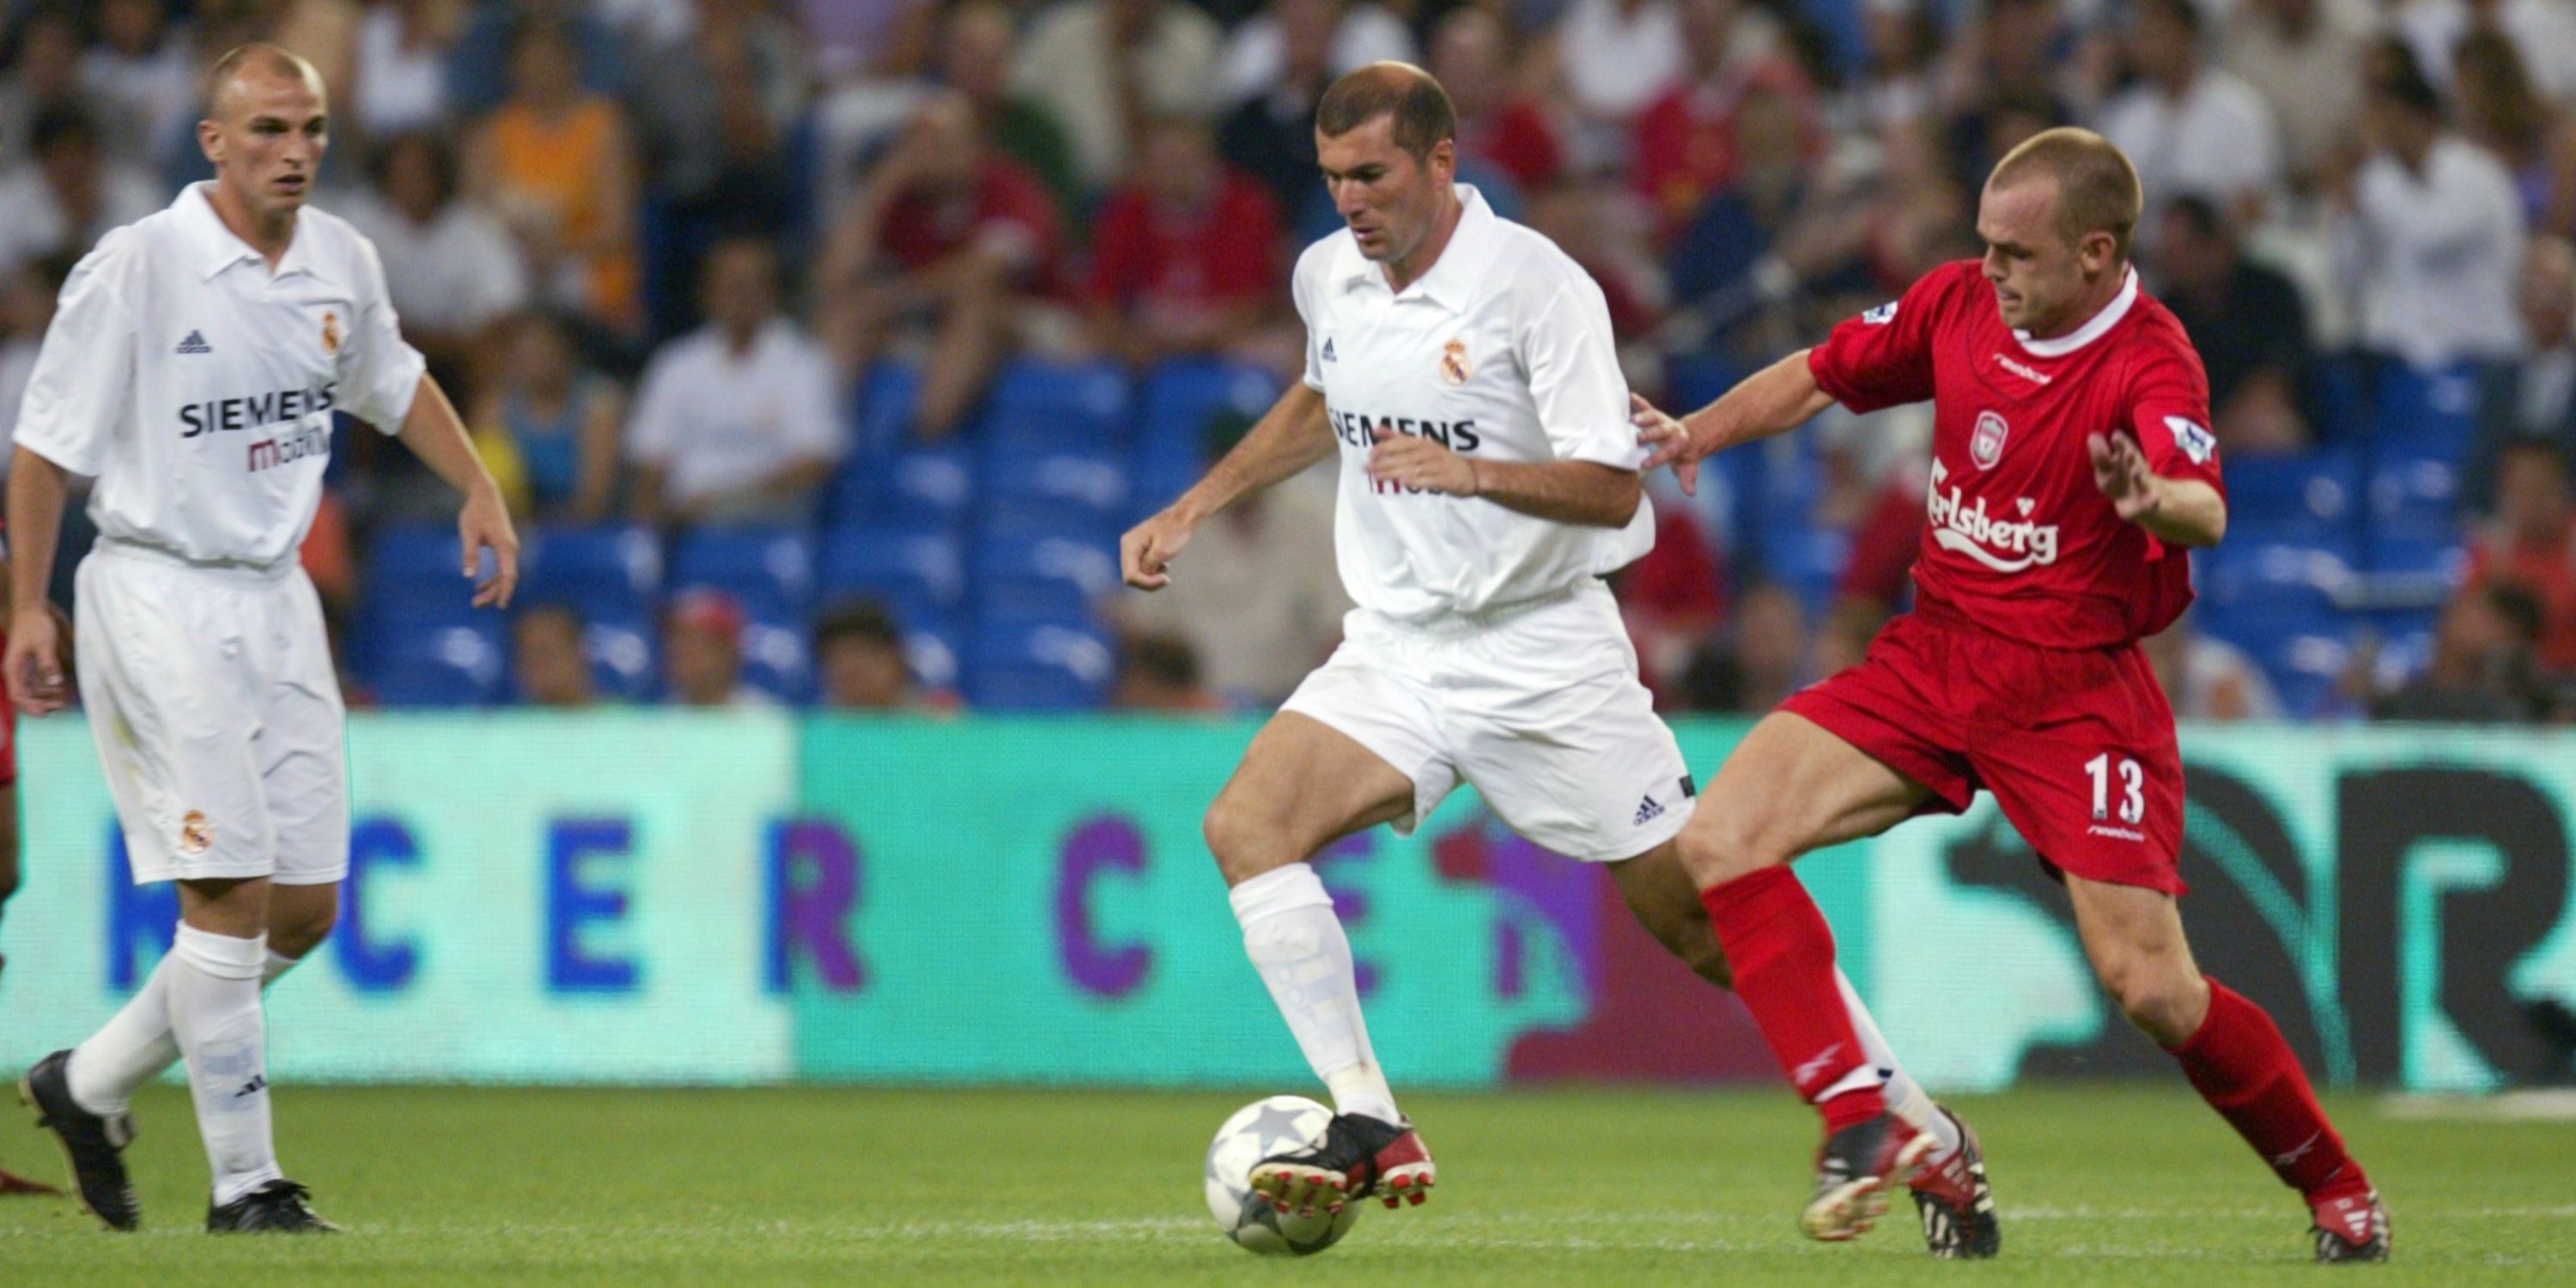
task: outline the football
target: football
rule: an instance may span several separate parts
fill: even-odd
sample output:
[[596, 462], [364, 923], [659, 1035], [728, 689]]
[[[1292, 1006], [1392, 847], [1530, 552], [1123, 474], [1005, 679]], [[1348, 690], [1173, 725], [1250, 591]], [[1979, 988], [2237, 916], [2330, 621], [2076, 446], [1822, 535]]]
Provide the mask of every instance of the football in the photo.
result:
[[1243, 1107], [1222, 1124], [1207, 1152], [1204, 1173], [1206, 1202], [1218, 1228], [1240, 1247], [1264, 1255], [1310, 1255], [1327, 1249], [1343, 1238], [1357, 1221], [1364, 1203], [1349, 1201], [1338, 1214], [1318, 1212], [1310, 1216], [1280, 1211], [1248, 1188], [1250, 1170], [1264, 1158], [1320, 1141], [1333, 1112], [1321, 1103], [1295, 1096], [1272, 1096]]

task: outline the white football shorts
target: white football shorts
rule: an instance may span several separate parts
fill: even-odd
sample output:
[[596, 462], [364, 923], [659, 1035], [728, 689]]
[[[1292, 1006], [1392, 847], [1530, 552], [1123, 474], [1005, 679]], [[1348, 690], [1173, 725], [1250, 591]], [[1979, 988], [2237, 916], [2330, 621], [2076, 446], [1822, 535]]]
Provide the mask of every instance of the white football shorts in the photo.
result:
[[291, 885], [335, 884], [346, 874], [349, 830], [343, 733], [344, 711], [316, 590], [299, 566], [272, 571], [192, 565], [151, 549], [103, 541], [81, 562], [77, 573], [76, 650], [81, 694], [137, 882], [260, 877]]
[[1282, 705], [1351, 737], [1413, 781], [1415, 809], [1393, 826], [1407, 836], [1461, 780], [1473, 786], [1507, 827], [1551, 851], [1579, 861], [1610, 862], [1639, 856], [1678, 834], [1692, 811], [1695, 793], [1682, 753], [1641, 682], [1635, 653], [1608, 587], [1595, 580], [1561, 598], [1486, 622], [1463, 620], [1430, 629], [1398, 624], [1362, 608], [1346, 616], [1344, 643]]

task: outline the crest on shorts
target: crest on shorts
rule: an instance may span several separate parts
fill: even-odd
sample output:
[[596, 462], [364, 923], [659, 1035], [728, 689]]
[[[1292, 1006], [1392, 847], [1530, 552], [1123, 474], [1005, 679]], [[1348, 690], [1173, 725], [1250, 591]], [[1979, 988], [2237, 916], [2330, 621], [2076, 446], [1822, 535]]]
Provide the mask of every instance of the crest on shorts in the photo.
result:
[[179, 840], [181, 850], [187, 855], [198, 855], [210, 848], [212, 840], [211, 824], [202, 811], [190, 810], [185, 814], [181, 823]]
[[1446, 343], [1438, 366], [1439, 375], [1442, 381], [1451, 386], [1464, 386], [1471, 373], [1463, 340], [1453, 339]]
[[1975, 423], [1970, 446], [1972, 459], [1981, 468], [1991, 468], [1999, 458], [2008, 434], [2008, 425], [1998, 413], [1990, 411], [1981, 412]]
[[336, 356], [341, 344], [341, 335], [336, 312], [327, 310], [323, 313], [320, 336], [322, 346], [326, 355]]

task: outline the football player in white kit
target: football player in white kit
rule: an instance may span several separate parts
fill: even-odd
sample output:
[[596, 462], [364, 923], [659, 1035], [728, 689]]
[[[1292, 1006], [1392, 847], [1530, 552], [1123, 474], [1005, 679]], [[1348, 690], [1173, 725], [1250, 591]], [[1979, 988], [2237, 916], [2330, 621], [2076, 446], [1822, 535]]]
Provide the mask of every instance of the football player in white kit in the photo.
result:
[[[1204, 821], [1250, 956], [1310, 1064], [1335, 1095], [1336, 1118], [1319, 1146], [1263, 1161], [1252, 1181], [1280, 1207], [1311, 1211], [1368, 1195], [1420, 1203], [1436, 1171], [1371, 1052], [1345, 934], [1309, 859], [1338, 838], [1383, 822], [1406, 834], [1463, 779], [1513, 830], [1563, 856], [1605, 865], [1639, 922], [1706, 979], [1725, 985], [1728, 967], [1674, 846], [1695, 794], [1676, 740], [1657, 717], [1605, 576], [1649, 549], [1655, 529], [1638, 471], [1643, 460], [1601, 290], [1544, 236], [1497, 217], [1474, 188], [1455, 184], [1455, 112], [1436, 80], [1410, 65], [1383, 62], [1341, 77], [1318, 104], [1316, 131], [1322, 175], [1347, 227], [1302, 254], [1291, 287], [1308, 332], [1306, 375], [1204, 479], [1121, 541], [1125, 581], [1147, 591], [1166, 585], [1196, 526], [1232, 502], [1341, 452], [1335, 538], [1339, 571], [1355, 603], [1342, 645], [1257, 735]], [[1903, 1074], [1846, 982], [1843, 993], [1892, 1104], [1945, 1142], [1925, 1177], [1958, 1225], [1991, 1231], [1992, 1206], [1972, 1137]], [[1976, 1255], [1946, 1232], [1935, 1254]]]
[[506, 606], [516, 580], [516, 536], [453, 408], [400, 333], [375, 248], [339, 218], [304, 207], [328, 141], [325, 88], [310, 64], [272, 45], [230, 51], [214, 67], [197, 141], [216, 171], [161, 212], [107, 234], [68, 279], [27, 388], [6, 492], [14, 587], [4, 669], [14, 702], [29, 715], [60, 709], [68, 699], [45, 595], [69, 471], [97, 478], [89, 509], [101, 535], [77, 571], [77, 680], [137, 882], [177, 881], [182, 916], [170, 951], [128, 1004], [80, 1046], [43, 1057], [20, 1086], [65, 1150], [81, 1202], [112, 1229], [134, 1229], [139, 1214], [122, 1162], [131, 1092], [183, 1057], [213, 1180], [206, 1227], [212, 1231], [328, 1231], [273, 1154], [260, 990], [319, 942], [333, 922], [349, 844], [341, 701], [315, 589], [298, 565], [298, 548], [317, 510], [335, 408], [393, 433], [466, 498], [459, 519], [465, 578], [489, 549], [498, 572], [475, 588], [473, 604]]

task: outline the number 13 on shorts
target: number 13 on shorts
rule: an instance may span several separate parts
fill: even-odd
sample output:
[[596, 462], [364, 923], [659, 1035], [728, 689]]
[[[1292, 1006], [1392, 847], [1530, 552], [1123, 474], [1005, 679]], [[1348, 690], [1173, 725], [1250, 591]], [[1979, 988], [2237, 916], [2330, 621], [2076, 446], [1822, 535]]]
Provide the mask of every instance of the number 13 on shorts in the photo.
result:
[[2088, 761], [2084, 767], [2091, 781], [2092, 816], [2097, 821], [2109, 818], [2114, 796], [2114, 779], [2117, 778], [2118, 814], [2121, 823], [2136, 826], [2144, 817], [2146, 808], [2143, 793], [2144, 771], [2136, 759], [2106, 752]]

